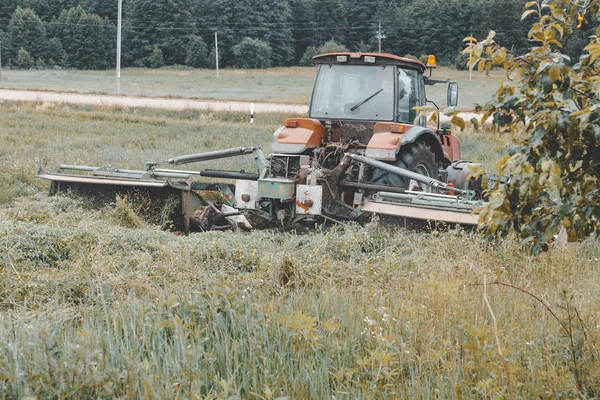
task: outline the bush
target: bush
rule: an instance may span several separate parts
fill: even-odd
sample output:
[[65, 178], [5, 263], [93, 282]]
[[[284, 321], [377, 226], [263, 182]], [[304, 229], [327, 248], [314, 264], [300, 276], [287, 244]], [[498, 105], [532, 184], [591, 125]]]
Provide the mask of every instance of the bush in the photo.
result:
[[[511, 177], [509, 181], [497, 180], [492, 187], [489, 203], [484, 206], [480, 216], [480, 227], [496, 237], [517, 234], [535, 255], [548, 246], [554, 237], [564, 228], [570, 242], [589, 236], [600, 237], [600, 157], [600, 114], [598, 110], [598, 87], [600, 44], [596, 35], [590, 35], [577, 64], [570, 66], [571, 58], [559, 52], [564, 43], [578, 30], [586, 31], [591, 25], [599, 31], [596, 17], [600, 11], [600, 4], [594, 1], [585, 9], [575, 2], [563, 2], [555, 0], [543, 3], [552, 10], [560, 8], [560, 13], [541, 13], [534, 2], [527, 3], [528, 10], [522, 15], [531, 15], [535, 20], [527, 38], [537, 46], [522, 54], [515, 53], [495, 42], [495, 32], [491, 31], [480, 43], [469, 39], [468, 53], [475, 57], [473, 66], [488, 73], [495, 64], [523, 78], [513, 81], [505, 81], [484, 108], [485, 113], [482, 119], [491, 118], [509, 153], [497, 164], [499, 174]], [[536, 27], [548, 25], [561, 34], [544, 35]], [[573, 27], [572, 21], [578, 21], [577, 27]]]
[[38, 58], [35, 62], [35, 69], [41, 70], [46, 69], [46, 64], [42, 58]]
[[20, 48], [16, 55], [14, 63], [17, 68], [20, 69], [30, 69], [34, 66], [34, 62], [28, 51], [23, 48]]
[[[213, 47], [210, 52], [207, 59], [207, 67], [212, 69], [216, 68], [216, 49]], [[219, 61], [221, 62], [221, 57], [219, 57]]]
[[204, 68], [208, 67], [208, 46], [201, 37], [194, 35], [189, 41], [187, 46], [186, 65], [196, 68]]
[[232, 51], [234, 59], [234, 66], [239, 68], [252, 69], [256, 69], [269, 68], [271, 65], [271, 54], [272, 50], [270, 45], [267, 42], [257, 39], [246, 37], [238, 44], [232, 48]]
[[[343, 45], [338, 44], [334, 41], [330, 41], [325, 43], [319, 47], [311, 46], [308, 47], [305, 52], [299, 63], [302, 66], [310, 66], [314, 65], [313, 58], [315, 56], [321, 54], [340, 52], [348, 52], [349, 50]], [[365, 44], [361, 42], [363, 46]]]
[[315, 46], [308, 46], [302, 58], [300, 59], [299, 64], [301, 66], [310, 66], [314, 65], [313, 58], [315, 56], [319, 54], [319, 49]]
[[416, 61], [420, 61], [421, 60], [417, 57], [409, 53], [410, 54], [406, 54], [402, 57], [409, 59], [416, 60]]
[[319, 51], [320, 54], [332, 53], [341, 52], [348, 52], [349, 50], [345, 46], [341, 44], [337, 44], [337, 43], [333, 41], [329, 41], [320, 46]]
[[356, 46], [355, 51], [361, 53], [365, 53], [372, 52], [372, 48], [370, 44], [365, 42], [361, 40]]
[[152, 52], [148, 59], [150, 67], [153, 68], [159, 68], [163, 66], [164, 66], [163, 54], [159, 44], [154, 44]]

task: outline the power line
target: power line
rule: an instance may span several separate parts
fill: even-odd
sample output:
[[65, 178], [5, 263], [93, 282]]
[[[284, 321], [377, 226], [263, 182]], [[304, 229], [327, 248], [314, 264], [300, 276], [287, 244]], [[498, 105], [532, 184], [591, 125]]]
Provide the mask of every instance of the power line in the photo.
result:
[[[367, 26], [349, 27], [336, 27], [320, 26], [301, 28], [294, 27], [284, 28], [271, 28], [259, 26], [239, 29], [235, 29], [226, 24], [219, 24], [219, 26], [233, 32], [244, 32], [261, 30], [276, 31], [290, 31], [294, 32], [303, 31], [359, 31], [361, 30], [367, 31], [371, 28]], [[185, 26], [155, 26], [141, 26], [127, 25], [125, 20], [123, 28], [137, 30], [148, 30], [169, 31], [186, 30], [195, 29], [195, 32], [199, 32], [204, 31], [211, 34], [215, 31], [215, 27], [202, 28], [198, 28], [194, 22]], [[98, 24], [62, 23], [53, 21], [45, 24], [51, 25], [68, 26], [101, 27], [100, 28], [116, 29], [116, 25]], [[432, 30], [427, 27], [402, 27], [397, 30], [404, 32], [429, 32]], [[497, 33], [518, 32], [526, 32], [528, 29], [494, 29]], [[485, 28], [477, 29], [469, 29], [465, 28], [465, 32], [481, 32], [486, 33], [490, 30]], [[21, 21], [25, 23], [35, 24], [35, 21]], [[0, 21], [11, 21], [8, 19], [4, 19], [0, 18]], [[239, 24], [233, 24], [234, 27]]]

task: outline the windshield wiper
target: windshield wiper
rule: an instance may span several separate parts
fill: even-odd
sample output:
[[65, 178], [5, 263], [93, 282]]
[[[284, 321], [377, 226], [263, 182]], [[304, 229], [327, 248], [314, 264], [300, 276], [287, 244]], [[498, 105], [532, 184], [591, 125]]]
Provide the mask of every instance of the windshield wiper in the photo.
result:
[[383, 88], [382, 88], [364, 100], [355, 105], [349, 110], [354, 111], [367, 102], [373, 98], [378, 94], [383, 91]]

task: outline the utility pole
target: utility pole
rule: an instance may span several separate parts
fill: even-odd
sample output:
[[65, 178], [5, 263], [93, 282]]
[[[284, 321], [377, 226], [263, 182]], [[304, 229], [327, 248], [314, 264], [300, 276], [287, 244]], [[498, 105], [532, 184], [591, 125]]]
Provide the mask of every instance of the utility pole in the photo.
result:
[[[472, 68], [469, 68], [469, 80], [471, 83], [472, 79]], [[472, 48], [472, 41], [473, 40], [469, 39], [469, 48]], [[471, 38], [474, 36], [471, 34], [468, 36]], [[470, 57], [474, 56], [471, 53]]]
[[2, 42], [0, 39], [0, 82], [2, 78]]
[[218, 40], [218, 33], [219, 32], [215, 31], [215, 44], [216, 62], [216, 69], [217, 79], [219, 79], [219, 59]]
[[376, 36], [378, 40], [379, 48], [379, 53], [382, 53], [382, 39], [385, 39], [386, 37], [384, 33], [383, 31], [382, 33], [381, 22], [380, 20], [379, 22], [378, 31]]
[[122, 17], [122, 0], [118, 0], [118, 16], [117, 39], [117, 56], [116, 63], [117, 75], [116, 79], [117, 87], [117, 94], [120, 94], [120, 89], [121, 67], [121, 39]]

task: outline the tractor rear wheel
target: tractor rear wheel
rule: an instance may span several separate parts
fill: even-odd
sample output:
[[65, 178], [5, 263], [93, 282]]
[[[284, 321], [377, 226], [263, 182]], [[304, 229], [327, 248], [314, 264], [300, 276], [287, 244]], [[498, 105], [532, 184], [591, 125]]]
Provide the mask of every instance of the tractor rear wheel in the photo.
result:
[[[429, 177], [437, 178], [437, 165], [434, 154], [427, 144], [420, 142], [409, 144], [401, 147], [398, 158], [394, 165]], [[402, 187], [408, 190], [414, 190], [426, 192], [431, 192], [431, 187], [421, 183], [416, 182], [382, 170], [376, 169], [373, 173], [372, 182], [376, 184], [393, 185], [391, 186]]]

